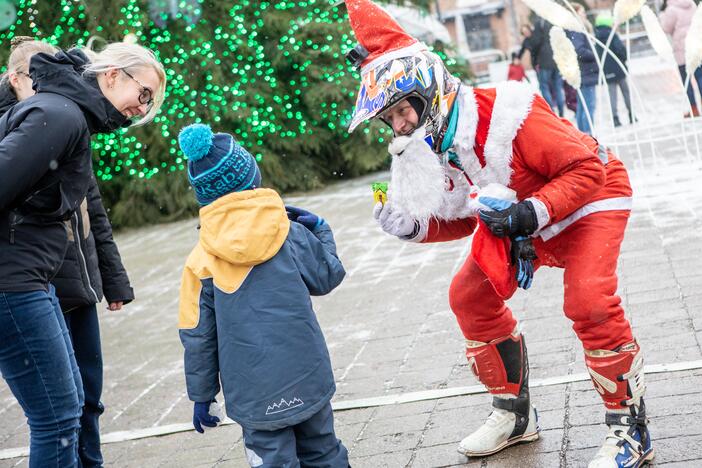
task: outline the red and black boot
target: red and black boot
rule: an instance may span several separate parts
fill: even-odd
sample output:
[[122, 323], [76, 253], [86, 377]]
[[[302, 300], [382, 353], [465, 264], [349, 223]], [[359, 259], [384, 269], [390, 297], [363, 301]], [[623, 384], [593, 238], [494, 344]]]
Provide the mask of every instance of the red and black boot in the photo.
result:
[[468, 340], [466, 354], [472, 371], [493, 396], [493, 411], [481, 427], [461, 441], [457, 451], [467, 456], [483, 456], [490, 455], [517, 443], [533, 441], [539, 438], [538, 416], [535, 409], [530, 403], [528, 383], [528, 365], [527, 352], [523, 335], [515, 332], [487, 343]]
[[585, 350], [585, 359], [587, 367], [596, 390], [600, 393], [607, 409], [604, 422], [610, 427], [604, 443], [587, 468], [638, 468], [653, 459], [654, 454], [649, 433], [643, 396], [645, 389], [643, 366], [643, 357], [637, 342], [633, 341], [624, 345], [613, 351], [601, 350]]

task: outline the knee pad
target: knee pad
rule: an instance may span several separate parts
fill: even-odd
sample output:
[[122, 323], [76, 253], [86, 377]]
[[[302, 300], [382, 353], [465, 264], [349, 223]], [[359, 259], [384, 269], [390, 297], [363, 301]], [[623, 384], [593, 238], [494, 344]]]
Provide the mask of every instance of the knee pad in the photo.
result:
[[620, 409], [632, 406], [640, 406], [645, 389], [643, 366], [643, 358], [640, 348], [635, 340], [612, 351], [604, 350], [585, 350], [585, 362], [593, 384], [600, 395], [608, 409]]
[[517, 397], [528, 394], [528, 359], [523, 334], [511, 334], [491, 341], [487, 343], [472, 341], [467, 341], [466, 355], [472, 371], [476, 376], [486, 387], [491, 394], [510, 394]]

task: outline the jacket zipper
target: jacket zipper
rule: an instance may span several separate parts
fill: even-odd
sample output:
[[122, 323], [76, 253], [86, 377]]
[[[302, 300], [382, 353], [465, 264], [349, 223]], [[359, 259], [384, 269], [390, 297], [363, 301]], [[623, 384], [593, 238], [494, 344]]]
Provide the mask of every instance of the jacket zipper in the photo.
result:
[[[9, 241], [10, 245], [15, 244], [15, 226], [21, 222], [21, 219], [17, 221], [17, 215], [14, 211], [10, 211], [10, 221]], [[39, 189], [30, 194], [28, 197], [26, 197], [22, 203], [26, 203], [28, 202], [44, 189]]]
[[15, 244], [15, 227], [18, 223], [17, 219], [17, 215], [14, 211], [10, 211], [9, 216], [9, 228], [10, 226], [9, 235], [9, 242], [11, 245]]
[[96, 303], [99, 302], [97, 294], [91, 284], [90, 279], [90, 274], [87, 267], [87, 263], [81, 247], [81, 241], [82, 239], [81, 232], [78, 232], [80, 227], [82, 227], [79, 222], [78, 211], [74, 212], [74, 216], [76, 220], [74, 231], [74, 238], [79, 259], [83, 269], [85, 276], [86, 285], [90, 292], [92, 293]]

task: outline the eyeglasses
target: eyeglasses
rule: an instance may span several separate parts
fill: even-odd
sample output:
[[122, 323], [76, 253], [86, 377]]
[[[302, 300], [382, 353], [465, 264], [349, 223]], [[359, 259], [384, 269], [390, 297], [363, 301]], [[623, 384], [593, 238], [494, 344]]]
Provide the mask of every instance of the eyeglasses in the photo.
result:
[[141, 91], [138, 98], [140, 103], [149, 106], [153, 105], [153, 92], [150, 88], [145, 86], [139, 81], [131, 74], [124, 69], [121, 69], [124, 73], [141, 87]]

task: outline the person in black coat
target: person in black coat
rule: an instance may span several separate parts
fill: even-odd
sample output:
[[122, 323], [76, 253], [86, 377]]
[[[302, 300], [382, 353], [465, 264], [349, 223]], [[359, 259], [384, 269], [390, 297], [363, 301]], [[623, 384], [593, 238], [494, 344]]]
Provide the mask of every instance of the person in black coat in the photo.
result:
[[[567, 36], [573, 44], [577, 57], [581, 78], [581, 84], [579, 92], [576, 113], [576, 125], [579, 130], [588, 134], [592, 134], [594, 122], [597, 99], [597, 87], [599, 76], [599, 69], [596, 56], [589, 39], [585, 33], [573, 31], [567, 31]], [[592, 27], [587, 18], [585, 8], [579, 4], [574, 4], [573, 7], [583, 20], [583, 24], [589, 32], [592, 32]]]
[[[611, 109], [613, 117], [613, 122], [616, 127], [621, 126], [621, 122], [618, 115], [618, 98], [617, 87], [621, 91], [628, 113], [630, 123], [634, 123], [635, 119], [632, 111], [630, 93], [625, 71], [608, 53], [604, 58], [603, 70], [605, 79], [607, 83]], [[602, 43], [606, 44], [612, 30], [613, 24], [613, 17], [607, 13], [601, 13], [596, 17], [595, 24], [595, 36]], [[626, 48], [616, 32], [612, 37], [610, 46], [610, 50], [619, 60], [622, 64], [626, 66], [627, 57]], [[597, 54], [602, 58], [604, 49], [600, 43], [596, 44]]]
[[[72, 214], [69, 225], [67, 224], [69, 244], [60, 269], [51, 282], [54, 287], [67, 324], [83, 386], [84, 402], [80, 423], [81, 427], [78, 445], [78, 454], [83, 468], [102, 466], [98, 420], [104, 409], [101, 400], [103, 377], [102, 355], [98, 317], [96, 304], [102, 300], [104, 294], [111, 310], [117, 310], [134, 299], [134, 294], [117, 248], [112, 236], [112, 228], [103, 205], [96, 180], [92, 176], [86, 199], [80, 205], [80, 209]], [[32, 81], [27, 73], [31, 56], [41, 52], [53, 54], [58, 50], [49, 44], [26, 37], [16, 36], [12, 42], [12, 51], [8, 60], [8, 72], [0, 81], [0, 117], [17, 103], [33, 95]]]
[[81, 50], [33, 55], [28, 71], [36, 94], [11, 107], [0, 119], [0, 372], [27, 415], [30, 428], [30, 467], [76, 467], [79, 418], [83, 401], [83, 385], [76, 363], [65, 321], [51, 282], [59, 270], [69, 245], [70, 220], [83, 201], [94, 179], [90, 151], [90, 134], [111, 132], [129, 124], [132, 117], [142, 117], [144, 123], [151, 119], [162, 103], [165, 86], [165, 72], [151, 51], [136, 45], [117, 43], [109, 46], [90, 60]]
[[563, 80], [553, 57], [553, 52], [550, 42], [550, 30], [553, 26], [542, 18], [537, 16], [534, 26], [533, 31], [529, 39], [528, 46], [532, 56], [532, 66], [537, 72], [537, 77], [541, 94], [553, 110], [557, 109], [559, 117], [563, 117], [565, 100], [563, 86]]

